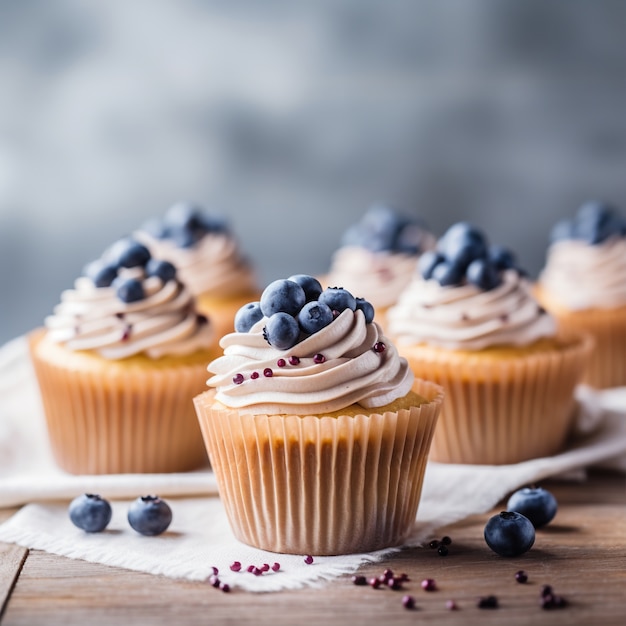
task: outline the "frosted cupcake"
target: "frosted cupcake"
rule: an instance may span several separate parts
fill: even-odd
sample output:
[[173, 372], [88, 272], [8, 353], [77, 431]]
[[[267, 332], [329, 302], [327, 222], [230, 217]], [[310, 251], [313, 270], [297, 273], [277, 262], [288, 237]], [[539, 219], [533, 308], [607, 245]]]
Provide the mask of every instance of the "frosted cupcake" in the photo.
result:
[[30, 344], [32, 358], [40, 388], [53, 454], [59, 466], [70, 473], [84, 474], [176, 472], [198, 468], [208, 462], [192, 401], [193, 397], [205, 388], [207, 362], [216, 356], [217, 345], [209, 320], [196, 311], [194, 300], [187, 288], [178, 280], [174, 266], [170, 262], [153, 259], [146, 247], [129, 238], [118, 242], [100, 259], [90, 264], [72, 288], [62, 293], [60, 303], [45, 321], [45, 327], [32, 333]]
[[400, 354], [406, 356], [417, 378], [426, 376], [446, 389], [446, 400], [432, 444], [430, 459], [441, 462], [478, 464], [506, 464], [554, 454], [562, 450], [571, 429], [574, 409], [574, 388], [579, 381], [591, 346], [588, 339], [579, 335], [557, 334], [556, 322], [532, 297], [530, 284], [524, 273], [516, 267], [513, 255], [504, 248], [489, 247], [484, 235], [468, 223], [459, 223], [452, 226], [439, 241], [436, 251], [424, 255], [414, 279], [388, 314], [388, 332], [397, 343]]
[[198, 207], [188, 203], [181, 202], [172, 206], [161, 219], [152, 219], [134, 233], [134, 237], [146, 246], [155, 258], [168, 260], [176, 266], [181, 279], [196, 298], [198, 309], [210, 316], [217, 338], [233, 330], [233, 318], [238, 309], [252, 299], [258, 298], [260, 291], [254, 269], [249, 259], [242, 254], [239, 244], [222, 216], [209, 214]]
[[414, 273], [420, 254], [435, 247], [435, 238], [418, 218], [403, 216], [387, 206], [374, 206], [367, 211], [359, 222], [351, 226], [344, 234], [341, 240], [341, 245], [333, 255], [329, 272], [323, 281], [330, 286], [340, 286], [360, 294], [374, 305], [381, 322], [387, 308], [396, 302], [399, 295], [409, 283]]
[[556, 317], [560, 327], [566, 330], [587, 332], [594, 338], [595, 346], [587, 364], [583, 382], [597, 388], [606, 388], [626, 385], [626, 221], [609, 206], [593, 202], [582, 206], [574, 218], [560, 222], [553, 228], [545, 266], [538, 279], [536, 294], [541, 303]]
[[436, 385], [415, 379], [407, 364], [373, 319], [373, 306], [344, 289], [325, 289], [311, 276], [301, 275], [273, 282], [264, 290], [260, 302], [251, 303], [236, 314], [235, 332], [220, 339], [225, 354], [209, 364], [209, 389], [195, 399], [196, 409], [222, 499], [235, 536], [243, 542], [262, 549], [284, 553], [328, 555], [370, 551], [401, 544], [411, 530], [415, 520], [430, 443], [442, 401], [442, 390]]

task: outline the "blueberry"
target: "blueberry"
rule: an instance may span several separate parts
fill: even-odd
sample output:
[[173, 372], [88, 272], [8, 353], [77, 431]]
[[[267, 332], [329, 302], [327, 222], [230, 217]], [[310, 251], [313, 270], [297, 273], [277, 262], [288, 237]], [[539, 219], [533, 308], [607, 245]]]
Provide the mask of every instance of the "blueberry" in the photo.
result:
[[157, 218], [153, 218], [143, 223], [142, 230], [143, 230], [152, 236], [157, 239], [163, 239], [169, 236], [169, 231], [165, 223], [162, 219]]
[[228, 228], [226, 220], [223, 217], [214, 215], [203, 214], [201, 218], [204, 231], [208, 233], [218, 233], [227, 232]]
[[265, 338], [271, 345], [280, 350], [286, 350], [292, 347], [297, 343], [300, 333], [300, 328], [295, 318], [287, 313], [283, 312], [277, 312], [270, 316], [267, 321], [264, 331]]
[[317, 300], [322, 292], [322, 287], [318, 280], [310, 275], [301, 274], [291, 276], [286, 280], [290, 280], [300, 285], [304, 291], [307, 302]]
[[439, 252], [432, 250], [426, 252], [421, 255], [418, 261], [418, 270], [422, 277], [426, 280], [430, 279], [436, 266], [444, 260], [444, 256]]
[[260, 307], [260, 303], [257, 301], [255, 302], [251, 302], [241, 307], [235, 315], [234, 322], [234, 327], [237, 332], [249, 332], [253, 325], [264, 317]]
[[495, 552], [501, 556], [508, 557], [516, 557], [528, 551], [535, 542], [535, 529], [531, 521], [523, 515], [514, 511], [503, 511], [489, 519], [484, 529], [484, 538], [488, 546]]
[[298, 314], [298, 322], [300, 326], [305, 333], [312, 334], [317, 332], [329, 324], [333, 321], [333, 312], [326, 304], [315, 301], [311, 301], [304, 305]]
[[172, 511], [168, 504], [158, 496], [150, 495], [139, 497], [131, 503], [128, 512], [128, 521], [131, 527], [140, 534], [151, 536], [159, 535], [164, 532], [170, 525], [172, 520]]
[[510, 497], [507, 503], [507, 511], [515, 511], [525, 516], [531, 521], [535, 528], [539, 528], [549, 523], [556, 515], [558, 506], [556, 499], [552, 493], [547, 490], [540, 487], [525, 487], [514, 492]]
[[91, 279], [97, 288], [109, 287], [117, 276], [118, 268], [113, 264], [109, 263], [102, 259], [98, 259], [88, 264], [83, 271], [84, 275]]
[[497, 270], [504, 270], [514, 268], [516, 264], [516, 260], [514, 254], [508, 249], [504, 247], [503, 246], [490, 246], [488, 253], [488, 260], [494, 265]]
[[359, 310], [363, 311], [365, 318], [365, 322], [368, 324], [372, 322], [374, 318], [375, 314], [375, 310], [372, 304], [368, 301], [362, 298], [356, 297], [356, 310]]
[[148, 260], [152, 257], [147, 247], [140, 243], [129, 237], [118, 241], [108, 250], [107, 257], [111, 262], [119, 267], [124, 267], [128, 268], [145, 266]]
[[569, 219], [563, 219], [558, 222], [552, 227], [549, 238], [551, 242], [574, 239], [576, 238], [576, 227], [574, 221]]
[[347, 290], [340, 287], [330, 287], [325, 289], [319, 297], [318, 301], [327, 305], [332, 310], [340, 313], [346, 309], [356, 310], [356, 298]]
[[443, 261], [436, 265], [431, 274], [431, 278], [438, 281], [441, 286], [453, 286], [460, 285], [464, 277], [464, 271], [457, 265], [447, 261]]
[[145, 297], [143, 286], [140, 280], [133, 278], [122, 278], [118, 277], [113, 283], [113, 285], [116, 289], [116, 296], [122, 301], [126, 303], [130, 303], [141, 300]]
[[100, 532], [104, 530], [111, 520], [112, 514], [112, 509], [110, 503], [105, 499], [95, 494], [84, 494], [77, 497], [70, 503], [68, 511], [70, 519], [74, 525], [87, 532]]
[[284, 279], [279, 279], [269, 284], [264, 290], [261, 296], [260, 301], [261, 310], [267, 318], [278, 312], [283, 312], [296, 316], [306, 301], [306, 297], [304, 289], [297, 283], [293, 281]]
[[150, 259], [146, 265], [146, 276], [155, 276], [161, 279], [164, 283], [174, 279], [176, 276], [176, 268], [171, 262], [164, 260]]
[[184, 249], [193, 247], [203, 236], [203, 233], [199, 231], [193, 231], [180, 228], [171, 228], [169, 237], [170, 237], [176, 247]]
[[466, 271], [467, 281], [486, 291], [493, 289], [501, 284], [501, 280], [498, 272], [494, 265], [485, 259], [476, 259], [470, 263]]
[[192, 233], [203, 234], [205, 231], [204, 221], [201, 208], [186, 202], [179, 202], [170, 207], [165, 214], [164, 219], [165, 225], [172, 231], [187, 231]]
[[458, 222], [449, 228], [438, 243], [438, 250], [444, 254], [447, 261], [453, 263], [459, 267], [464, 271], [471, 261], [478, 259], [486, 258], [487, 254], [487, 243], [485, 237], [477, 228], [466, 222]]
[[394, 249], [394, 242], [402, 224], [394, 210], [389, 207], [382, 205], [377, 205], [371, 207], [364, 215], [358, 227], [360, 234], [360, 243], [365, 247], [375, 252]]
[[394, 245], [394, 250], [400, 253], [411, 255], [416, 255], [420, 253], [422, 248], [422, 244], [424, 236], [425, 226], [416, 222], [412, 222], [408, 220], [404, 220], [395, 238]]
[[617, 215], [613, 207], [603, 203], [602, 202], [589, 202], [581, 206], [576, 215], [576, 232], [577, 236], [592, 245], [601, 243], [610, 237], [616, 235], [621, 235], [623, 222]]

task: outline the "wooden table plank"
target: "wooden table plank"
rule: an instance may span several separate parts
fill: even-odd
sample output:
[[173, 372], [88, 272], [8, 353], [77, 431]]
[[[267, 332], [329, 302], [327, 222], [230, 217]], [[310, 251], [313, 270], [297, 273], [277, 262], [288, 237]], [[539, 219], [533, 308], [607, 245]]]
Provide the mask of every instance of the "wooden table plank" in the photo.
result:
[[0, 619], [3, 614], [4, 610], [23, 565], [29, 550], [20, 546], [10, 544], [0, 543]]
[[[361, 572], [367, 576], [379, 575], [386, 567], [411, 576], [403, 592], [354, 586], [346, 575], [323, 587], [276, 593], [256, 594], [237, 590], [227, 595], [203, 583], [173, 580], [59, 557], [38, 551], [30, 551], [4, 615], [3, 626], [127, 624], [248, 624], [277, 626], [308, 623], [330, 626], [350, 624], [435, 624], [439, 625], [502, 624], [540, 626], [544, 624], [622, 624], [626, 609], [626, 481], [621, 474], [594, 474], [587, 483], [546, 482], [559, 500], [559, 513], [552, 524], [538, 532], [533, 550], [516, 559], [505, 559], [488, 550], [481, 534], [489, 515], [474, 516], [440, 531], [453, 537], [449, 556], [441, 557], [427, 547], [405, 550], [381, 563], [367, 565]], [[569, 601], [565, 609], [546, 611], [539, 607], [539, 594], [543, 584], [550, 584]], [[483, 611], [475, 606], [478, 596], [496, 594], [501, 608]], [[416, 599], [418, 608], [412, 612], [402, 608], [402, 593], [411, 593]], [[439, 590], [429, 593], [420, 589], [420, 581], [425, 577], [436, 579]], [[515, 582], [514, 573], [521, 568], [527, 572], [530, 580], [524, 585]], [[456, 612], [445, 609], [445, 601], [453, 598], [460, 608]]]

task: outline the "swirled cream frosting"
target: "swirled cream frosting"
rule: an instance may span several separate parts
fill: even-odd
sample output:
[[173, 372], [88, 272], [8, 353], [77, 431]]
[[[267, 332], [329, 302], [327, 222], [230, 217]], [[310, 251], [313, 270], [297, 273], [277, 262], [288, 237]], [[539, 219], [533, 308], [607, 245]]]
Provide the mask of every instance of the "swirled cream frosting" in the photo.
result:
[[118, 275], [120, 279], [135, 279], [141, 283], [144, 297], [132, 302], [125, 302], [118, 297], [115, 286], [97, 287], [90, 278], [83, 276], [76, 280], [73, 288], [62, 292], [60, 302], [45, 320], [47, 335], [51, 341], [63, 344], [71, 350], [87, 350], [96, 352], [106, 359], [116, 360], [142, 353], [156, 359], [166, 355], [182, 355], [208, 348], [213, 338], [212, 330], [207, 318], [196, 313], [194, 300], [189, 290], [177, 279], [164, 281], [157, 276], [146, 276], [143, 267], [120, 268]]
[[410, 391], [414, 377], [405, 359], [399, 356], [395, 347], [383, 334], [377, 322], [366, 323], [362, 310], [346, 309], [326, 327], [311, 335], [288, 350], [279, 350], [269, 344], [264, 337], [265, 317], [253, 325], [249, 332], [236, 332], [224, 336], [220, 341], [225, 354], [209, 364], [208, 369], [213, 375], [206, 383], [216, 389], [216, 400], [229, 407], [249, 409], [257, 414], [319, 414], [340, 410], [356, 403], [367, 409], [380, 407], [406, 395]]
[[514, 269], [502, 271], [502, 279], [499, 285], [489, 290], [483, 290], [473, 284], [467, 283], [456, 286], [442, 286], [436, 279], [425, 280], [417, 275], [388, 314], [388, 331], [399, 344], [427, 344], [449, 349], [470, 350], [479, 350], [493, 346], [508, 345], [516, 346], [527, 345], [541, 338], [554, 336], [556, 329], [555, 320], [536, 301], [531, 294], [529, 281]]
[[549, 246], [545, 267], [539, 276], [538, 281], [543, 293], [553, 301], [570, 310], [614, 308], [626, 305], [626, 237], [613, 236], [600, 243], [592, 245], [580, 239], [565, 239], [556, 241]]

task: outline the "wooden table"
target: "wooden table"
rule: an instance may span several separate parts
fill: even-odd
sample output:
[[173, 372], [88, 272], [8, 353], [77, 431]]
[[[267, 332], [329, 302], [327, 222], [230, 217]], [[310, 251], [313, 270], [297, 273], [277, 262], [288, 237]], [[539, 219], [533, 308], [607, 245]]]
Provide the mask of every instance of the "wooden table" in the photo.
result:
[[[552, 481], [542, 484], [556, 494], [560, 509], [553, 523], [538, 532], [533, 549], [518, 559], [501, 558], [489, 550], [483, 539], [483, 527], [489, 515], [474, 516], [440, 531], [453, 539], [448, 556], [442, 557], [428, 547], [406, 550], [383, 562], [364, 567], [360, 573], [373, 578], [388, 568], [411, 577], [402, 590], [380, 589], [354, 585], [348, 574], [323, 587], [276, 593], [258, 594], [236, 590], [226, 594], [205, 583], [181, 581], [72, 560], [35, 550], [29, 551], [13, 545], [0, 544], [0, 598], [3, 626], [134, 624], [247, 624], [264, 625], [323, 624], [327, 626], [351, 624], [522, 624], [597, 625], [626, 624], [626, 480], [621, 474], [594, 471], [585, 483]], [[568, 600], [566, 608], [545, 610], [539, 604], [541, 588], [548, 584]], [[495, 595], [500, 603], [497, 609], [477, 609], [477, 597]], [[419, 584], [426, 578], [436, 579], [437, 591], [425, 592]], [[416, 608], [408, 611], [401, 602], [404, 594], [415, 596]], [[515, 581], [515, 573], [522, 569], [529, 575], [527, 584]], [[446, 609], [446, 600], [455, 600], [459, 610]], [[0, 520], [5, 519], [14, 511], [0, 511]]]

